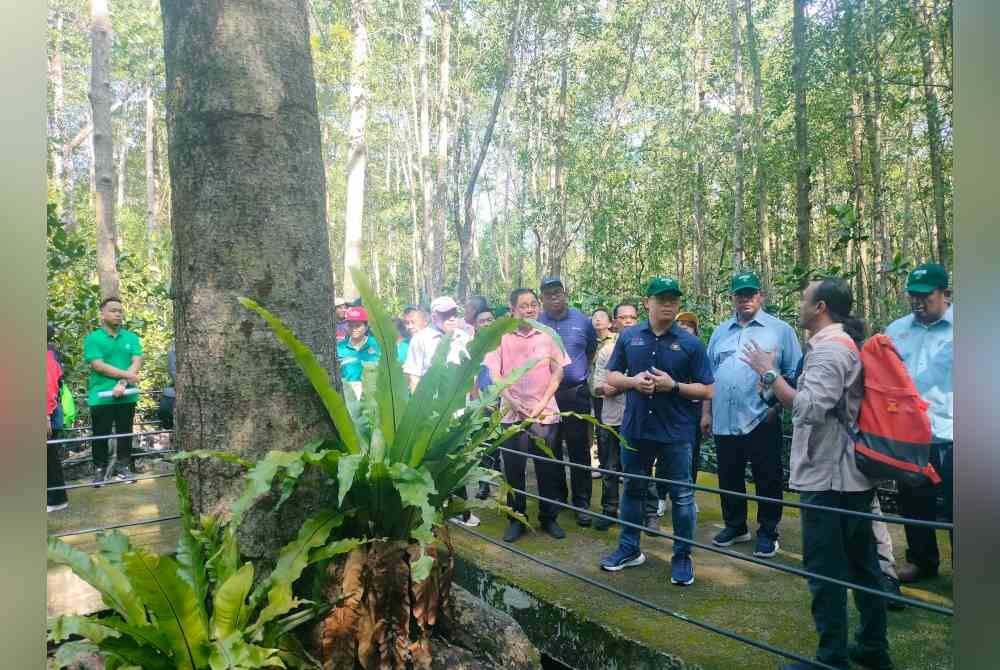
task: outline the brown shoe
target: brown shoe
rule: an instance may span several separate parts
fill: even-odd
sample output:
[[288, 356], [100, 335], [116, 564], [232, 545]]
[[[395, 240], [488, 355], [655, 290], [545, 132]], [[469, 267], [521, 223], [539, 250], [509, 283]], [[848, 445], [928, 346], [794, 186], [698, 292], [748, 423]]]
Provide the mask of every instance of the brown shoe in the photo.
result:
[[930, 570], [922, 568], [914, 564], [907, 562], [897, 572], [899, 581], [903, 583], [910, 583], [937, 576], [937, 570]]

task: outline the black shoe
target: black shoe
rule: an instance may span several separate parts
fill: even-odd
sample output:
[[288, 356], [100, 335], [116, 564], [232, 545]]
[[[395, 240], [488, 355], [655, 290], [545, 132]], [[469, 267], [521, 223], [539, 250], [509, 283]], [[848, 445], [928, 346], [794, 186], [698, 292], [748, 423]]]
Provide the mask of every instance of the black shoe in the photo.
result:
[[485, 500], [489, 498], [491, 494], [491, 489], [488, 483], [484, 482], [479, 482], [479, 489], [476, 495], [476, 499]]
[[[615, 523], [613, 519], [597, 518], [594, 523], [594, 528], [597, 530], [604, 531], [611, 527]], [[605, 515], [613, 518], [617, 518], [618, 514], [615, 512], [611, 513], [605, 512]]]
[[590, 515], [583, 512], [577, 511], [575, 517], [576, 515], [576, 521], [578, 526], [583, 527], [590, 527], [592, 522]]
[[659, 517], [654, 515], [646, 518], [644, 525], [649, 530], [645, 531], [647, 535], [655, 536], [655, 534], [648, 531], [656, 531], [660, 531], [659, 521]]
[[[540, 526], [543, 531], [555, 539], [562, 539], [566, 537], [565, 531], [559, 526], [555, 519], [551, 519], [540, 522]], [[589, 518], [588, 520], [588, 526], [589, 524]]]
[[505, 542], [512, 543], [518, 540], [524, 533], [526, 529], [525, 525], [520, 521], [515, 519], [511, 519], [504, 533], [503, 540]]
[[887, 651], [876, 652], [864, 651], [856, 645], [852, 645], [849, 650], [849, 657], [852, 662], [868, 670], [893, 670], [894, 666], [890, 657]]
[[[887, 593], [897, 596], [902, 597], [898, 580], [895, 579], [888, 575], [883, 574], [883, 590]], [[886, 606], [888, 610], [899, 611], [906, 609], [906, 604], [897, 601], [886, 599]]]

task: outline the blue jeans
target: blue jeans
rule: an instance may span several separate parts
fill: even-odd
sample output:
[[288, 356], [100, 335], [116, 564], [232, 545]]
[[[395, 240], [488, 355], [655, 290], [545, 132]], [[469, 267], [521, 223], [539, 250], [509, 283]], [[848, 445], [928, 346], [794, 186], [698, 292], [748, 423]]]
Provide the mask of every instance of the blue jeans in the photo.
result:
[[[631, 449], [621, 447], [621, 465], [623, 473], [650, 476], [653, 460], [658, 459], [657, 476], [678, 481], [691, 482], [691, 457], [692, 447], [690, 443], [664, 443], [647, 440], [630, 440]], [[690, 487], [681, 485], [669, 485], [669, 495], [671, 503], [673, 534], [682, 538], [693, 539], [696, 521], [693, 491]], [[621, 504], [620, 519], [639, 525], [643, 525], [644, 505], [649, 488], [647, 480], [626, 478]], [[618, 547], [630, 553], [639, 551], [641, 531], [635, 528], [621, 526]], [[690, 554], [690, 545], [684, 542], [674, 541], [673, 552], [675, 556]]]

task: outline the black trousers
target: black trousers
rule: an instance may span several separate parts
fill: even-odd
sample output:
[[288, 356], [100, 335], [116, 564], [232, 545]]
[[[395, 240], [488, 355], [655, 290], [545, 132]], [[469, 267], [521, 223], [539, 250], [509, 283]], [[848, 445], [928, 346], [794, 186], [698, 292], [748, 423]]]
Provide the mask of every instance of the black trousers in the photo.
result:
[[[783, 499], [783, 475], [781, 459], [781, 422], [776, 418], [773, 422], [763, 421], [752, 431], [746, 435], [734, 436], [716, 435], [715, 440], [720, 489], [746, 494], [745, 474], [746, 464], [750, 462], [757, 495], [779, 499]], [[721, 501], [724, 522], [727, 527], [737, 529], [747, 528], [747, 499], [723, 495]], [[780, 504], [760, 502], [758, 506], [757, 518], [760, 533], [776, 538], [783, 508]]]
[[[119, 403], [91, 407], [91, 415], [93, 436], [132, 433], [136, 403]], [[92, 444], [92, 456], [95, 467], [99, 473], [105, 471], [108, 465], [108, 439], [93, 439]], [[116, 438], [118, 464], [133, 468], [132, 449], [132, 437]]]
[[[62, 449], [61, 445], [47, 445], [47, 456], [46, 461], [47, 469], [46, 488], [65, 486], [65, 482], [62, 464]], [[63, 490], [51, 491], [50, 489], [47, 493], [47, 505], [58, 505], [68, 501], [67, 492]], [[52, 439], [57, 439], [61, 433], [53, 429]]]
[[[903, 517], [931, 521], [938, 521], [937, 497], [941, 495], [944, 499], [943, 520], [953, 521], [953, 443], [936, 443], [931, 445], [930, 461], [941, 476], [942, 482], [938, 486], [930, 485], [914, 488], [900, 484], [898, 498], [901, 513]], [[907, 542], [906, 560], [926, 571], [936, 573], [940, 562], [940, 558], [935, 529], [919, 527], [913, 527], [906, 525], [905, 530]]]
[[161, 396], [158, 408], [158, 417], [160, 421], [160, 428], [164, 430], [172, 430], [174, 427], [174, 415], [175, 397], [164, 395]]
[[[564, 454], [568, 456], [570, 462], [591, 467], [591, 424], [579, 418], [564, 416], [557, 425], [557, 433], [553, 449], [556, 459], [564, 459]], [[591, 410], [589, 391], [585, 383], [577, 386], [558, 389], [555, 395], [556, 402], [560, 411], [571, 411], [583, 414], [590, 414]], [[589, 470], [577, 467], [570, 467], [570, 488], [572, 496], [572, 504], [577, 507], [589, 508], [592, 496], [592, 478]], [[566, 491], [565, 476], [563, 476], [562, 491]]]
[[[879, 590], [882, 583], [871, 520], [822, 511], [802, 509], [803, 562], [805, 570], [828, 577], [835, 578]], [[849, 668], [848, 651], [848, 625], [846, 588], [810, 578], [808, 584], [812, 597], [811, 609], [819, 640], [817, 660], [838, 667]], [[860, 614], [860, 625], [856, 634], [856, 642], [863, 651], [876, 654], [888, 650], [885, 602], [883, 598], [854, 590], [854, 602]], [[829, 492], [801, 492], [801, 502], [870, 513], [874, 490], [856, 493]]]
[[[536, 456], [547, 457], [537, 446], [532, 439], [531, 435], [541, 438], [549, 448], [553, 450], [557, 425], [531, 424], [528, 429], [508, 439], [503, 446], [511, 451], [502, 452], [503, 471], [507, 484], [516, 489], [525, 490], [527, 461], [528, 456]], [[540, 496], [562, 502], [566, 501], [564, 466], [546, 461], [533, 460], [538, 492]], [[561, 508], [554, 504], [539, 500], [539, 521], [556, 520]], [[510, 492], [507, 497], [508, 506], [515, 511], [524, 514], [526, 509], [526, 496], [522, 493]], [[508, 428], [510, 424], [504, 424], [504, 429]]]

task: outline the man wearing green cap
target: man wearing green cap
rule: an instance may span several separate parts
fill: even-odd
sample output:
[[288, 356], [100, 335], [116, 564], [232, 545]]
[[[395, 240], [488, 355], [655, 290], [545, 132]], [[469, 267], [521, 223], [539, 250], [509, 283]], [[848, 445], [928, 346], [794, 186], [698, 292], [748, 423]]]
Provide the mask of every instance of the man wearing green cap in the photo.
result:
[[[909, 275], [906, 286], [912, 313], [895, 321], [886, 329], [886, 333], [893, 341], [920, 395], [928, 404], [932, 431], [931, 462], [942, 478], [942, 482], [936, 486], [928, 485], [916, 488], [900, 485], [898, 500], [903, 517], [925, 520], [937, 520], [937, 496], [942, 495], [944, 499], [944, 517], [952, 521], [953, 477], [953, 309], [950, 299], [948, 272], [940, 264], [926, 263], [915, 268]], [[939, 554], [935, 531], [928, 528], [905, 526], [907, 543], [906, 562], [897, 573], [901, 582], [910, 582], [936, 576], [938, 572]]]
[[[626, 481], [620, 507], [620, 519], [633, 525], [621, 526], [617, 551], [599, 561], [602, 569], [612, 572], [642, 564], [645, 558], [640, 549], [640, 532], [648, 482], [627, 475], [650, 475], [653, 459], [659, 459], [658, 476], [681, 482], [691, 482], [691, 455], [695, 418], [688, 408], [692, 399], [711, 399], [714, 380], [704, 345], [676, 323], [682, 292], [677, 280], [671, 277], [654, 277], [647, 286], [644, 304], [649, 316], [648, 320], [623, 330], [614, 346], [607, 367], [608, 373], [606, 383], [626, 393], [626, 404], [620, 432], [630, 444], [621, 448], [620, 461]], [[693, 490], [690, 486], [675, 484], [670, 486], [673, 531], [676, 536], [671, 563], [671, 583], [688, 586], [695, 580], [689, 544], [679, 538], [693, 539], [696, 525]]]
[[[802, 353], [795, 331], [789, 324], [765, 312], [762, 308], [764, 298], [759, 277], [753, 271], [741, 271], [731, 279], [731, 293], [734, 315], [714, 331], [708, 345], [708, 356], [717, 384], [713, 400], [702, 403], [701, 427], [705, 436], [714, 435], [720, 488], [742, 494], [746, 494], [745, 471], [749, 460], [758, 495], [778, 499], [783, 498], [782, 440], [779, 407], [771, 407], [757, 390], [762, 378], [738, 355], [746, 344], [753, 341], [762, 349], [775, 353], [775, 368], [764, 375], [763, 383], [770, 386], [779, 375], [791, 384]], [[713, 538], [713, 544], [725, 547], [752, 540], [747, 524], [747, 502], [745, 498], [723, 495], [721, 501], [725, 527]], [[775, 503], [760, 503], [757, 508], [758, 532], [753, 554], [760, 557], [773, 557], [778, 550], [778, 526], [782, 517], [782, 505]]]

